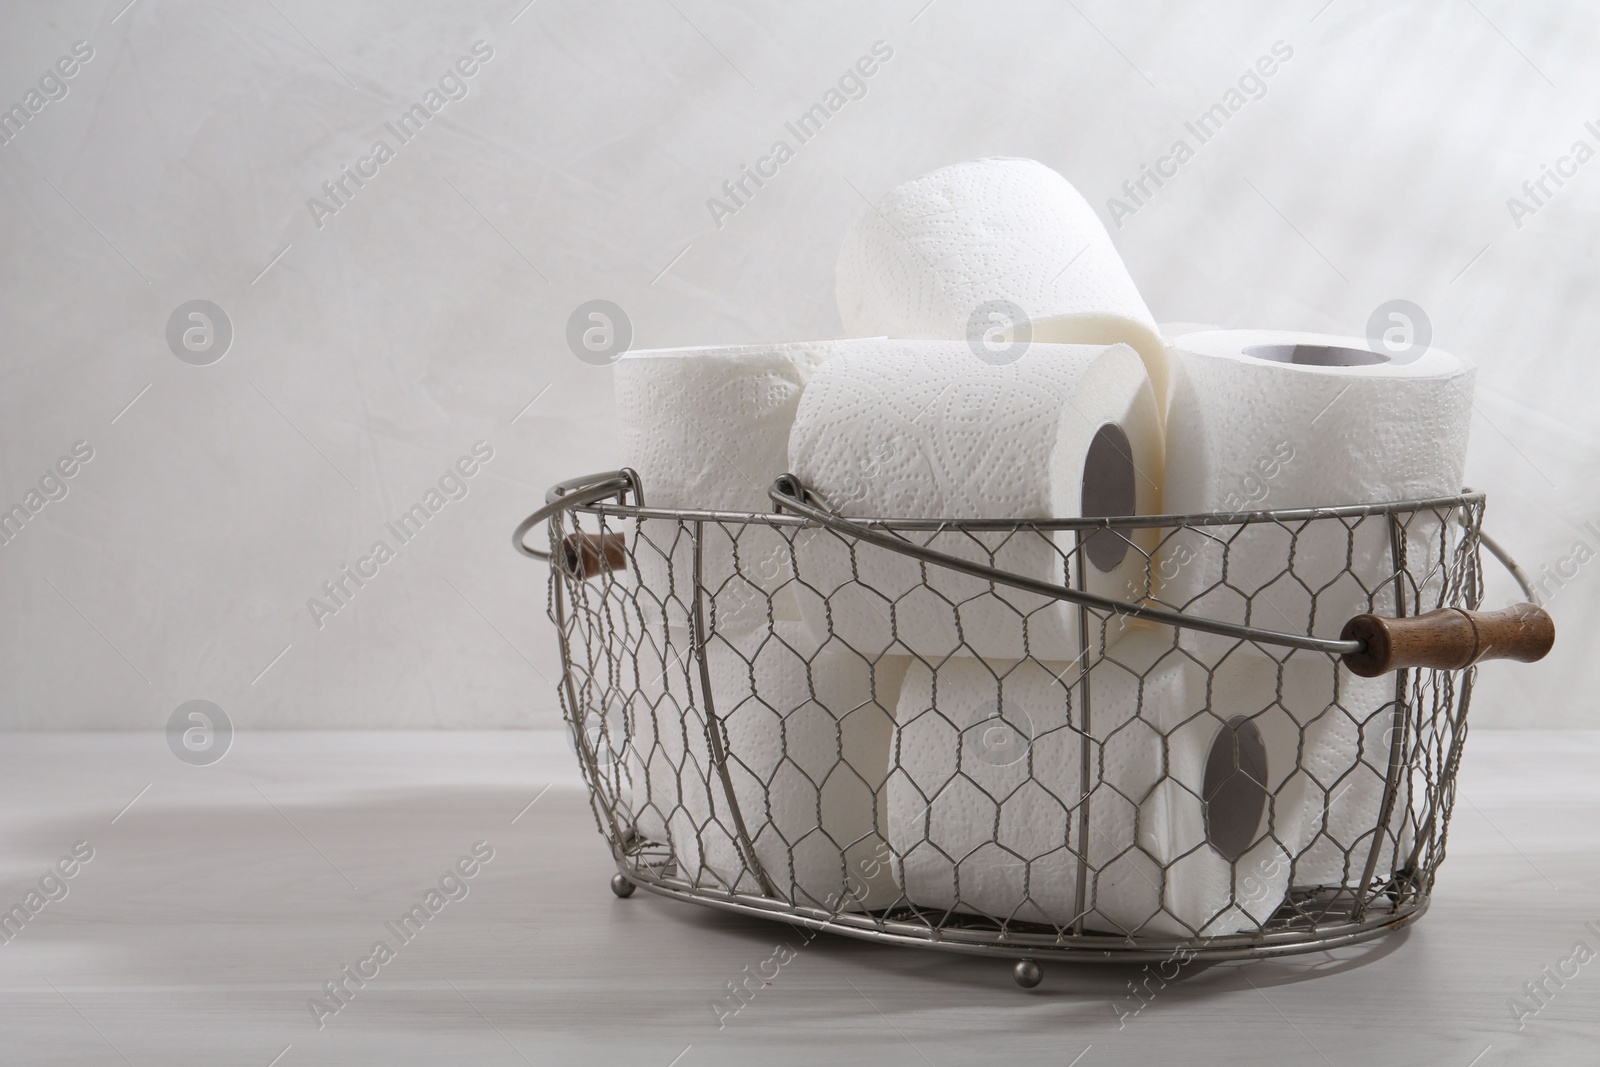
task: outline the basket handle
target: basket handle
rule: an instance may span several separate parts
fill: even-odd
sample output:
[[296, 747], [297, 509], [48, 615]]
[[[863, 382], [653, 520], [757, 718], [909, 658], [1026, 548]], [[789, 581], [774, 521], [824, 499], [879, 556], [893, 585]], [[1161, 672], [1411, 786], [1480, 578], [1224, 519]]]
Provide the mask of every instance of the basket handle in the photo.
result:
[[[1513, 659], [1532, 663], [1547, 654], [1554, 642], [1554, 621], [1543, 608], [1531, 603], [1489, 613], [1446, 608], [1417, 617], [1395, 619], [1366, 614], [1350, 619], [1338, 641], [1271, 630], [1122, 601], [1033, 579], [926, 548], [855, 522], [814, 504], [808, 491], [795, 475], [785, 473], [768, 492], [778, 510], [790, 510], [826, 528], [891, 551], [1000, 584], [1103, 611], [1234, 638], [1341, 655], [1354, 673], [1370, 677], [1408, 666], [1460, 669], [1484, 659]], [[1480, 531], [1480, 540], [1510, 570], [1531, 599], [1538, 599], [1520, 569], [1503, 549]]]
[[1343, 662], [1355, 674], [1368, 678], [1406, 667], [1460, 670], [1484, 660], [1505, 659], [1531, 663], [1542, 659], [1551, 650], [1555, 637], [1554, 619], [1545, 609], [1530, 602], [1494, 611], [1475, 611], [1449, 607], [1413, 617], [1389, 618], [1368, 613], [1355, 616], [1344, 625], [1341, 638], [1362, 642], [1362, 651], [1344, 654]]
[[1349, 639], [1327, 639], [1228, 622], [1125, 601], [1034, 579], [911, 543], [816, 506], [802, 483], [791, 473], [779, 477], [769, 493], [777, 511], [789, 510], [826, 528], [880, 548], [998, 584], [1117, 615], [1142, 619], [1177, 628], [1188, 628], [1232, 638], [1340, 655], [1362, 652], [1361, 642]]

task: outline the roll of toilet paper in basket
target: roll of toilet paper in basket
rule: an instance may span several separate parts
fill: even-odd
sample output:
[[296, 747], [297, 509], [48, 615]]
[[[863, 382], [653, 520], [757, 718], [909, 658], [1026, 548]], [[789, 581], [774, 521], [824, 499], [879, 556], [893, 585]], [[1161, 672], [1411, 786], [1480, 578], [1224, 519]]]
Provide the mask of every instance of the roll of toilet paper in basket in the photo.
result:
[[887, 793], [889, 845], [907, 902], [922, 908], [1110, 933], [1169, 937], [1216, 936], [1252, 930], [1272, 916], [1287, 894], [1291, 857], [1305, 847], [1307, 779], [1297, 765], [1298, 726], [1273, 701], [1277, 677], [1254, 660], [1219, 669], [1213, 685], [1168, 629], [1138, 624], [1084, 675], [1078, 664], [952, 658], [932, 668], [913, 661], [901, 691]]
[[[1206, 667], [1197, 662], [1170, 629], [1141, 624], [1090, 671], [1094, 705], [1136, 702], [1138, 723], [1107, 746], [1135, 750], [1108, 765], [1102, 791], [1112, 798], [1138, 799], [1138, 845], [1107, 866], [1096, 901], [1098, 912], [1112, 921], [1115, 930], [1162, 936], [1216, 936], [1253, 932], [1274, 916], [1289, 891], [1294, 858], [1303, 854], [1315, 830], [1310, 801], [1316, 786], [1301, 765], [1302, 738], [1307, 725], [1279, 700], [1279, 693], [1298, 684], [1308, 659], [1282, 661], [1236, 652]], [[1146, 728], [1154, 746], [1135, 739]]]
[[630, 638], [616, 671], [619, 688], [627, 693], [621, 752], [617, 751], [612, 709], [605, 707], [609, 736], [592, 740], [593, 726], [585, 730], [585, 739], [595, 750], [597, 758], [608, 765], [620, 761], [619, 816], [630, 823], [638, 836], [655, 845], [670, 847], [667, 856], [652, 848], [651, 862], [677, 859], [680, 869], [699, 867], [700, 843], [695, 840], [692, 865], [683, 861], [687, 844], [695, 828], [709, 820], [712, 807], [707, 783], [711, 768], [703, 715], [694, 696], [697, 667], [686, 626], [666, 626], [659, 617]]
[[[1435, 348], [1401, 361], [1370, 349], [1365, 340], [1280, 331], [1217, 331], [1180, 336], [1173, 344], [1174, 376], [1168, 419], [1167, 512], [1233, 512], [1387, 502], [1455, 495], [1461, 490], [1475, 376], [1471, 363]], [[1349, 617], [1368, 610], [1394, 615], [1397, 566], [1387, 515], [1352, 518], [1222, 525], [1178, 532], [1163, 544], [1158, 570], [1162, 599], [1192, 614], [1284, 631], [1336, 638]], [[1296, 884], [1337, 884], [1359, 878], [1374, 839], [1388, 770], [1395, 678], [1359, 679], [1328, 657], [1307, 661], [1281, 699], [1294, 718], [1308, 724], [1307, 765], [1316, 768], [1322, 790], [1313, 815], [1324, 831], [1296, 864]], [[1403, 555], [1405, 611], [1414, 615], [1442, 605], [1450, 562], [1460, 548], [1458, 527], [1431, 511], [1401, 517], [1392, 532]], [[1408, 846], [1408, 798], [1402, 790], [1383, 836], [1379, 872], [1389, 870]], [[1235, 646], [1234, 641], [1186, 630], [1184, 643], [1208, 664]], [[1266, 655], [1254, 645], [1240, 651]]]
[[[953, 657], [934, 667], [913, 659], [900, 692], [886, 793], [888, 837], [896, 879], [911, 905], [938, 913], [948, 909], [995, 918], [1067, 926], [1076, 915], [1079, 837], [1075, 814], [1080, 810], [1084, 736], [1080, 730], [1073, 668], [1065, 664]], [[1131, 838], [1132, 818], [1110, 833]]]
[[[762, 867], [772, 890], [792, 902], [848, 910], [889, 906], [884, 887], [892, 888], [876, 831], [877, 793], [885, 773], [890, 715], [903, 665], [892, 658], [863, 659], [838, 643], [815, 639], [798, 614], [790, 533], [766, 522], [642, 519], [630, 549], [637, 570], [633, 600], [621, 613], [645, 632], [635, 648], [640, 692], [634, 701], [630, 802], [646, 837], [669, 841], [681, 877], [699, 886], [758, 893], [764, 890], [754, 870]], [[800, 396], [819, 365], [845, 352], [874, 359], [886, 342], [867, 338], [782, 344], [634, 351], [617, 362], [615, 383], [625, 462], [639, 471], [647, 506], [671, 510], [770, 513], [769, 487], [786, 470], [788, 437]], [[705, 632], [710, 701], [689, 626], [696, 602], [695, 549], [700, 555], [698, 592]], [[713, 729], [724, 744], [719, 754], [709, 742]]]
[[[790, 467], [823, 502], [847, 516], [939, 520], [1020, 520], [1158, 512], [1163, 458], [1158, 412], [1144, 366], [1129, 346], [1031, 344], [1015, 361], [998, 365], [979, 358], [964, 342], [890, 341], [837, 355], [815, 374], [799, 405], [789, 447]], [[819, 635], [831, 634], [864, 655], [898, 650], [935, 659], [955, 653], [1008, 658], [1076, 659], [1081, 653], [1077, 606], [976, 578], [815, 528], [795, 537], [800, 613]], [[902, 531], [898, 536], [949, 554], [1047, 582], [1078, 584], [1080, 567], [1091, 592], [1137, 600], [1146, 588], [1154, 531], [1099, 530], [1085, 537], [1080, 551], [1075, 532], [1024, 529]], [[1116, 638], [1123, 620], [1091, 616], [1090, 644]]]
[[[770, 614], [797, 616], [779, 592], [790, 571], [788, 541], [772, 527], [710, 522], [698, 525], [670, 518], [648, 518], [628, 531], [630, 569], [614, 579], [632, 592], [630, 602], [620, 605], [614, 617], [637, 633], [629, 633], [637, 695], [632, 702], [629, 768], [640, 833], [665, 843], [670, 820], [682, 866], [699, 871], [701, 854], [721, 847], [706, 782], [710, 767], [703, 720], [694, 694], [699, 675], [688, 628], [696, 600], [695, 549], [701, 547], [701, 600], [707, 625], [731, 633], [763, 632]], [[819, 341], [784, 344], [697, 347], [627, 351], [616, 365], [613, 379], [624, 463], [639, 472], [646, 504], [665, 510], [769, 512], [767, 489], [787, 468], [787, 439], [799, 398], [813, 371], [844, 342]]]
[[[647, 505], [661, 509], [769, 513], [772, 508], [767, 493], [774, 480], [786, 471], [789, 434], [801, 393], [815, 370], [833, 355], [873, 342], [846, 340], [631, 351], [616, 362], [614, 382], [623, 462], [639, 472]], [[794, 609], [778, 592], [792, 574], [788, 544], [782, 533], [769, 526], [708, 522], [699, 526], [703, 591], [708, 626], [733, 633], [766, 628], [770, 613], [793, 618]], [[695, 601], [695, 525], [671, 519], [644, 519], [631, 541], [631, 558], [636, 566], [640, 609], [670, 625], [686, 626]]]
[[895, 187], [847, 233], [838, 261], [835, 292], [846, 332], [910, 338], [949, 339], [1030, 337], [1036, 342], [1131, 344], [1146, 362], [1158, 401], [1166, 395], [1167, 357], [1155, 322], [1093, 208], [1061, 175], [1033, 159], [989, 158], [943, 167]]
[[818, 645], [800, 623], [778, 622], [770, 633], [713, 635], [704, 649], [705, 679], [687, 633], [674, 626], [673, 647], [666, 656], [641, 655], [630, 765], [638, 829], [648, 838], [669, 843], [679, 878], [699, 887], [775, 896], [799, 905], [846, 911], [889, 908], [897, 897], [880, 831], [879, 799], [887, 769], [893, 709], [906, 662], [902, 656], [868, 661], [833, 642]]
[[[836, 640], [818, 644], [804, 625], [780, 622], [771, 634], [726, 637], [714, 634], [706, 650], [713, 699], [709, 710], [720, 722], [726, 741], [729, 781], [756, 858], [777, 896], [797, 904], [843, 911], [886, 909], [897, 899], [880, 830], [879, 798], [888, 767], [894, 706], [907, 661], [903, 656], [861, 657]], [[706, 858], [713, 868], [731, 862], [724, 850]]]

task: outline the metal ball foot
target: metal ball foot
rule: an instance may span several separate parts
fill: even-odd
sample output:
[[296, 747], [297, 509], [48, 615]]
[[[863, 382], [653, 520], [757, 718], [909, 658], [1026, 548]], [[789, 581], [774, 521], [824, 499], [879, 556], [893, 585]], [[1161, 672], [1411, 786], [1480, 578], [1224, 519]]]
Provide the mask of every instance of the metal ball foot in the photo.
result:
[[1031, 989], [1036, 987], [1041, 983], [1043, 975], [1041, 967], [1032, 959], [1023, 958], [1017, 961], [1013, 969], [1013, 976], [1017, 984], [1024, 989]]
[[636, 885], [619, 872], [611, 877], [610, 887], [615, 896], [625, 899], [634, 894]]
[[1392, 904], [1398, 905], [1407, 894], [1416, 890], [1416, 871], [1409, 865], [1397, 871], [1394, 876], [1385, 887], [1385, 894]]

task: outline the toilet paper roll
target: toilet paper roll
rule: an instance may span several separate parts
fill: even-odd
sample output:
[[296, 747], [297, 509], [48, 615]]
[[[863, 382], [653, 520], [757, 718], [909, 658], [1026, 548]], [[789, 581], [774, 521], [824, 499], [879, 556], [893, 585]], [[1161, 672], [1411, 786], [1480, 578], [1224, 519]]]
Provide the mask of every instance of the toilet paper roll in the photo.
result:
[[[863, 658], [836, 641], [814, 642], [805, 626], [781, 623], [772, 634], [733, 641], [714, 636], [707, 650], [714, 712], [725, 730], [731, 784], [757, 858], [778, 896], [793, 903], [846, 911], [887, 909], [898, 898], [880, 831], [879, 798], [888, 769], [893, 710], [907, 661], [902, 657]], [[711, 857], [713, 864], [729, 862], [726, 854]]]
[[1062, 176], [1040, 163], [1029, 159], [988, 158], [944, 167], [895, 187], [846, 235], [838, 262], [836, 292], [841, 318], [848, 333], [934, 339], [965, 339], [1011, 322], [1006, 338], [1018, 338], [1014, 316], [1023, 314], [1034, 342], [1131, 344], [1146, 362], [1157, 398], [1165, 396], [1168, 361], [1155, 322], [1093, 208]]
[[[887, 792], [889, 840], [897, 878], [910, 904], [1064, 927], [1079, 921], [1087, 931], [1171, 937], [1216, 936], [1254, 929], [1271, 917], [1287, 894], [1293, 858], [1305, 849], [1308, 777], [1298, 767], [1298, 742], [1302, 725], [1273, 701], [1280, 675], [1298, 667], [1240, 658], [1208, 674], [1178, 645], [1173, 631], [1141, 624], [1090, 670], [1086, 695], [1076, 665], [952, 658], [933, 668], [913, 661], [901, 691]], [[1079, 899], [1079, 857], [1088, 857]]]
[[[1138, 749], [1138, 739], [1147, 736], [1137, 727], [1106, 741], [1109, 786], [1122, 797], [1137, 798], [1161, 772], [1143, 759], [1164, 745], [1184, 770], [1163, 784], [1142, 818], [1145, 852], [1129, 854], [1103, 873], [1097, 907], [1117, 931], [1133, 931], [1156, 910], [1150, 905], [1151, 856], [1165, 864], [1186, 855], [1208, 828], [1206, 806], [1194, 804], [1195, 782], [1204, 783], [1205, 760], [1223, 725], [1244, 716], [1262, 735], [1271, 810], [1257, 828], [1273, 838], [1253, 843], [1233, 878], [1210, 850], [1175, 867], [1167, 883], [1164, 912], [1144, 933], [1178, 934], [1207, 927], [1212, 935], [1246, 928], [1269, 917], [1291, 887], [1359, 886], [1370, 854], [1376, 852], [1375, 881], [1386, 881], [1409, 859], [1419, 817], [1412, 808], [1424, 798], [1427, 786], [1399, 773], [1386, 830], [1378, 830], [1395, 727], [1395, 679], [1354, 677], [1331, 658], [1318, 653], [1240, 645], [1211, 660], [1199, 656], [1171, 633], [1155, 637], [1138, 624], [1091, 672], [1095, 710], [1104, 708], [1113, 724], [1127, 719], [1130, 700], [1138, 704], [1138, 717], [1164, 736], [1157, 749]], [[1240, 906], [1221, 910], [1232, 885]], [[1134, 679], [1145, 678], [1142, 694]]]
[[[1295, 860], [1304, 853], [1314, 828], [1309, 817], [1313, 782], [1300, 764], [1302, 741], [1310, 724], [1280, 699], [1282, 691], [1308, 687], [1325, 660], [1294, 651], [1282, 660], [1240, 651], [1205, 669], [1193, 660], [1170, 667], [1184, 675], [1168, 700], [1144, 701], [1139, 717], [1159, 735], [1161, 776], [1140, 807], [1139, 849], [1163, 868], [1160, 909], [1140, 931], [1171, 936], [1218, 936], [1255, 930], [1273, 916], [1289, 891]], [[1120, 912], [1132, 919], [1150, 908], [1144, 885], [1125, 880]], [[1170, 649], [1173, 639], [1165, 635], [1149, 639], [1152, 652]], [[1131, 656], [1141, 641], [1119, 643], [1114, 656]]]
[[1369, 679], [1353, 675], [1330, 659], [1304, 675], [1284, 695], [1285, 702], [1330, 702], [1307, 732], [1308, 744], [1304, 764], [1312, 779], [1306, 816], [1313, 834], [1309, 848], [1295, 860], [1294, 883], [1298, 886], [1360, 886], [1369, 859], [1375, 852], [1374, 881], [1385, 882], [1408, 863], [1429, 787], [1406, 766], [1395, 772], [1389, 819], [1380, 820], [1390, 775], [1391, 748], [1400, 730], [1395, 675]]
[[627, 351], [615, 366], [615, 392], [625, 461], [640, 473], [649, 506], [749, 512], [770, 511], [767, 492], [775, 478], [786, 470], [788, 435], [802, 391], [815, 370], [834, 354], [860, 342], [819, 341], [778, 344]]
[[[1168, 422], [1167, 511], [1174, 513], [1241, 511], [1370, 503], [1452, 495], [1461, 491], [1475, 370], [1470, 363], [1436, 348], [1400, 363], [1358, 339], [1275, 331], [1225, 331], [1184, 335], [1174, 342], [1175, 372]], [[1164, 546], [1158, 570], [1163, 600], [1201, 616], [1335, 638], [1349, 618], [1364, 611], [1395, 614], [1395, 564], [1386, 516], [1355, 520], [1214, 527], [1175, 534]], [[1301, 884], [1338, 884], [1345, 875], [1345, 851], [1374, 835], [1389, 753], [1380, 742], [1393, 723], [1379, 712], [1393, 700], [1393, 679], [1361, 680], [1329, 662], [1303, 689], [1285, 691], [1284, 702], [1298, 716], [1325, 709], [1309, 739], [1321, 762], [1320, 778], [1339, 783], [1310, 817], [1326, 831], [1295, 871]], [[1430, 512], [1411, 516], [1399, 532], [1408, 574], [1406, 611], [1414, 614], [1442, 606], [1447, 561], [1458, 545], [1459, 531]], [[1229, 651], [1235, 642], [1189, 631], [1184, 642], [1206, 663]], [[1408, 851], [1404, 796], [1396, 805], [1380, 874], [1392, 865], [1395, 841]]]
[[[1003, 921], [1017, 920], [1066, 927], [1078, 916], [1077, 812], [1081, 803], [1083, 738], [1076, 713], [1076, 672], [1072, 665], [955, 657], [934, 668], [913, 660], [902, 687], [895, 717], [894, 755], [886, 789], [890, 849], [896, 878], [910, 904], [937, 912], [951, 909]], [[1131, 839], [1131, 809], [1121, 833]]]
[[[647, 505], [658, 508], [767, 513], [772, 509], [767, 493], [774, 480], [787, 470], [788, 436], [802, 391], [816, 368], [833, 355], [872, 342], [849, 340], [629, 351], [616, 363], [614, 383], [624, 463], [639, 472]], [[773, 613], [773, 597], [792, 574], [791, 554], [782, 534], [768, 527], [713, 523], [702, 526], [702, 588], [708, 592], [707, 614], [715, 615], [717, 628], [732, 632], [764, 629]], [[632, 546], [643, 601], [666, 616], [671, 625], [686, 626], [694, 601], [694, 530], [670, 519], [645, 519]], [[776, 608], [779, 617], [795, 617], [780, 594]]]
[[1170, 879], [1156, 859], [1170, 854], [1165, 836], [1169, 822], [1151, 813], [1167, 767], [1164, 734], [1175, 724], [1204, 713], [1204, 677], [1178, 646], [1172, 629], [1136, 622], [1120, 642], [1093, 663], [1086, 680], [1088, 732], [1098, 740], [1097, 762], [1088, 799], [1090, 820], [1086, 852], [1092, 866], [1086, 881], [1091, 912], [1086, 926], [1101, 932], [1148, 936], [1184, 936], [1187, 932], [1179, 916], [1193, 917], [1205, 904], [1184, 878]]
[[[1372, 350], [1360, 339], [1277, 331], [1222, 331], [1184, 335], [1174, 343], [1176, 366], [1167, 430], [1166, 509], [1174, 514], [1365, 504], [1457, 494], [1461, 491], [1475, 371], [1471, 363], [1435, 348], [1404, 364]], [[1163, 555], [1163, 599], [1210, 617], [1336, 637], [1350, 616], [1368, 610], [1392, 610], [1392, 562], [1386, 521], [1382, 516], [1351, 523], [1323, 520], [1304, 526], [1215, 527], [1174, 537]], [[1411, 569], [1420, 576], [1439, 555], [1439, 525], [1420, 515], [1407, 537]], [[1249, 598], [1265, 597], [1252, 611]]]
[[[675, 628], [668, 668], [642, 671], [631, 746], [634, 792], [640, 833], [669, 843], [681, 877], [695, 886], [758, 894], [765, 892], [755, 867], [760, 866], [774, 892], [790, 903], [848, 911], [888, 909], [898, 896], [880, 831], [879, 797], [887, 771], [893, 707], [907, 661], [897, 656], [868, 661], [835, 642], [819, 643], [799, 623], [781, 623], [768, 635], [713, 636], [705, 650], [710, 701], [686, 632]], [[708, 735], [708, 723], [719, 724], [727, 775], [725, 784]]]
[[[800, 403], [790, 441], [790, 466], [810, 489], [844, 515], [887, 518], [1018, 519], [1154, 513], [1160, 508], [1161, 430], [1150, 384], [1138, 356], [1127, 346], [1033, 345], [1016, 361], [998, 366], [979, 359], [961, 342], [886, 341], [872, 351], [842, 352], [816, 373]], [[831, 633], [861, 653], [906, 652], [935, 659], [954, 653], [1067, 660], [1080, 656], [1077, 606], [1004, 587], [814, 529], [795, 535], [800, 611], [818, 634]], [[1024, 531], [907, 533], [917, 544], [1052, 583], [1077, 582], [1080, 562], [1091, 592], [1134, 600], [1145, 590], [1156, 531], [1096, 531], [1078, 552], [1076, 533]], [[1114, 639], [1122, 620], [1106, 623], [1106, 639]]]
[[[624, 665], [621, 683], [633, 689], [627, 708], [626, 745], [623, 754], [625, 788], [620, 791], [619, 807], [638, 835], [651, 842], [669, 846], [683, 876], [692, 879], [701, 849], [698, 844], [688, 847], [700, 827], [711, 820], [711, 803], [707, 785], [710, 765], [702, 713], [693, 694], [694, 659], [686, 627], [649, 626], [641, 638], [631, 646], [637, 651]], [[696, 856], [693, 863], [685, 862], [684, 856]]]

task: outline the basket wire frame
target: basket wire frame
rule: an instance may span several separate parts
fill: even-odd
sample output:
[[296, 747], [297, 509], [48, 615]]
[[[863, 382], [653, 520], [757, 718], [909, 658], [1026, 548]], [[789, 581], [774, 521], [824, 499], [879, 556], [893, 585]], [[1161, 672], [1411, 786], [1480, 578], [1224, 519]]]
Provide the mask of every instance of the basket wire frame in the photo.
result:
[[[1355, 783], [1381, 797], [1376, 815], [1354, 838], [1279, 832], [1290, 801], [1270, 794], [1254, 844], [1269, 842], [1290, 868], [1280, 904], [1238, 920], [1242, 858], [1232, 858], [1231, 889], [1216, 904], [1236, 917], [1218, 934], [1212, 917], [1169, 913], [1170, 879], [1203, 844], [1168, 859], [1149, 855], [1139, 823], [1162, 775], [1141, 796], [1123, 796], [1105, 778], [1106, 735], [1097, 733], [1095, 690], [1126, 670], [1139, 707], [1114, 730], [1143, 731], [1165, 760], [1176, 733], [1171, 723], [1148, 723], [1142, 666], [1117, 660], [1125, 612], [1086, 603], [1027, 601], [975, 578], [956, 590], [946, 567], [917, 560], [914, 584], [879, 597], [869, 556], [885, 549], [800, 517], [644, 508], [636, 478], [626, 471], [611, 503], [585, 495], [548, 516], [553, 559], [565, 538], [583, 531], [624, 538], [626, 567], [586, 577], [559, 562], [551, 567], [549, 610], [558, 632], [565, 675], [559, 690], [599, 827], [627, 881], [665, 895], [862, 938], [994, 956], [1154, 960], [1181, 948], [1201, 959], [1260, 957], [1352, 944], [1407, 924], [1425, 912], [1445, 847], [1475, 670], [1398, 670], [1376, 703], [1348, 701], [1334, 636], [1348, 615], [1329, 616], [1328, 602], [1398, 616], [1480, 604], [1482, 494], [1367, 507], [1134, 519], [964, 522], [852, 520], [878, 536], [1002, 569], [1020, 542], [1055, 553], [1067, 590], [1089, 589], [1088, 539], [1114, 535], [1142, 567], [1142, 579], [1120, 599], [1130, 606], [1197, 619], [1224, 597], [1252, 637], [1202, 634], [1211, 644], [1196, 648], [1173, 626], [1143, 623], [1170, 637], [1169, 660], [1210, 686], [1233, 656], [1277, 663], [1274, 705], [1284, 702], [1287, 664], [1319, 663], [1334, 682], [1324, 709], [1302, 727], [1299, 765], [1288, 772], [1326, 808]], [[1076, 742], [1078, 796], [1050, 796], [1066, 815], [1064, 838], [1048, 851], [1069, 870], [1071, 906], [1040, 907], [1053, 867], [1042, 850], [997, 845], [1024, 874], [1010, 909], [965, 898], [962, 877], [982, 847], [950, 849], [933, 825], [944, 794], [985, 795], [999, 827], [1007, 803], [1027, 805], [1053, 784], [1035, 763], [1046, 734], [1025, 737], [1025, 787], [987, 796], [981, 766], [937, 781], [922, 780], [929, 808], [921, 833], [886, 824], [883, 804], [872, 801], [869, 828], [837, 839], [825, 812], [833, 782], [853, 797], [877, 794], [891, 777], [917, 777], [903, 766], [895, 689], [908, 668], [934, 679], [932, 707], [919, 711], [961, 747], [963, 709], [938, 707], [938, 679], [958, 661], [986, 664], [1001, 694], [1013, 672], [1062, 666], [1030, 655], [1002, 664], [976, 654], [962, 629], [962, 611], [979, 601], [1014, 605], [1025, 641], [1047, 612], [1068, 610], [1078, 618], [1079, 660], [1058, 681], [1064, 736]], [[1161, 890], [1148, 922], [1106, 922], [1098, 898], [1110, 864], [1133, 856]], [[894, 719], [889, 765], [881, 777], [852, 765], [843, 735], [867, 716]], [[849, 594], [876, 598], [888, 611], [889, 646], [855, 647], [837, 609]], [[919, 620], [944, 610], [959, 643], [937, 654], [902, 643], [902, 605], [913, 604]], [[1348, 766], [1311, 774], [1308, 733], [1331, 722], [1358, 738]], [[868, 678], [873, 701], [861, 707], [827, 708], [824, 667], [841, 659]], [[1175, 604], [1162, 566], [1184, 546], [1217, 580]], [[1134, 831], [1110, 859], [1092, 846], [1099, 805], [1133, 811]], [[930, 851], [956, 874], [951, 890], [928, 896], [906, 887], [908, 862]], [[819, 705], [835, 720], [834, 766], [805, 766], [798, 737], [815, 729]], [[769, 653], [799, 671], [801, 691], [763, 692]], [[1209, 706], [1196, 715], [1209, 729], [1283, 708]], [[842, 891], [817, 892], [798, 872], [832, 856]], [[1302, 878], [1315, 850], [1325, 871], [1332, 852], [1339, 877]], [[848, 570], [813, 574], [820, 544]], [[1345, 565], [1326, 571], [1330, 538], [1345, 548]], [[1205, 805], [1191, 784], [1178, 783], [1186, 802]], [[794, 824], [797, 794], [815, 810]], [[751, 737], [776, 738], [771, 751], [757, 752]]]

